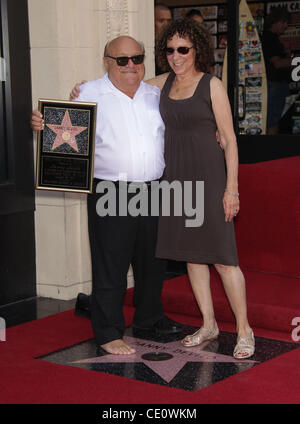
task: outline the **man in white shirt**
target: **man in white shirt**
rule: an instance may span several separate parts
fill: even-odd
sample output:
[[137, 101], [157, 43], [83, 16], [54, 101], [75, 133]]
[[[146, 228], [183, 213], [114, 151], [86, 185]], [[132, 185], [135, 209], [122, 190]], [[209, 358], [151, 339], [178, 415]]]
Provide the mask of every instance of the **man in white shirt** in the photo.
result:
[[[88, 217], [92, 262], [93, 286], [91, 301], [91, 318], [97, 346], [112, 354], [130, 354], [136, 351], [123, 340], [125, 325], [122, 308], [127, 286], [127, 274], [130, 263], [133, 267], [135, 283], [134, 298], [136, 309], [132, 324], [134, 328], [147, 330], [152, 329], [162, 333], [175, 333], [181, 331], [181, 327], [164, 315], [160, 298], [164, 276], [165, 264], [163, 260], [155, 258], [155, 250], [158, 218], [154, 216], [109, 216], [101, 217], [97, 214], [96, 205], [104, 194], [96, 193], [96, 185], [102, 181], [113, 181], [117, 191], [120, 186], [119, 181], [124, 179], [129, 182], [149, 182], [161, 179], [164, 168], [163, 148], [164, 142], [164, 124], [160, 116], [159, 107], [160, 92], [158, 88], [150, 86], [142, 81], [144, 76], [144, 48], [135, 40], [127, 35], [115, 39], [106, 46], [104, 54], [104, 62], [107, 72], [103, 78], [83, 84], [77, 101], [98, 102], [96, 137], [94, 193], [88, 196]], [[42, 115], [34, 110], [31, 121], [32, 129], [36, 131], [43, 128]], [[128, 194], [128, 203], [135, 194]], [[149, 201], [152, 195], [149, 189]]]

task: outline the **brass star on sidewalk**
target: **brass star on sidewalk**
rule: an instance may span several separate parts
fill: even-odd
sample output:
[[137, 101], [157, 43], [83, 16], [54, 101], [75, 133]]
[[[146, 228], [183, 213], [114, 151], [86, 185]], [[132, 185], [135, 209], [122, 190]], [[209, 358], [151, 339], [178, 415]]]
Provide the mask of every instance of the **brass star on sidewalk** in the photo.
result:
[[[168, 343], [162, 343], [125, 336], [125, 342], [129, 344], [136, 350], [136, 354], [126, 355], [114, 355], [110, 354], [73, 362], [71, 364], [98, 363], [143, 363], [168, 383], [173, 379], [184, 366], [188, 362], [204, 363], [211, 362], [223, 363], [227, 362], [234, 363], [244, 363], [253, 364], [258, 362], [244, 359], [238, 360], [231, 356], [225, 355], [203, 350], [210, 342], [201, 343], [201, 346], [186, 348], [177, 341]], [[155, 354], [161, 354], [165, 354], [166, 360], [155, 360]], [[145, 359], [146, 354], [152, 353], [153, 360]]]
[[74, 126], [72, 125], [68, 110], [67, 110], [65, 114], [62, 122], [60, 125], [54, 124], [45, 124], [57, 135], [51, 150], [53, 151], [60, 146], [65, 143], [67, 144], [77, 152], [79, 151], [75, 136], [86, 130], [87, 127]]

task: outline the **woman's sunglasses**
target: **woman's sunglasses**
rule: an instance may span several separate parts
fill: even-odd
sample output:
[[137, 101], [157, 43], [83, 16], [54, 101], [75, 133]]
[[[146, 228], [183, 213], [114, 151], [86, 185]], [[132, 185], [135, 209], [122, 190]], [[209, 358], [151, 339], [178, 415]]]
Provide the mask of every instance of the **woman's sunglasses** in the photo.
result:
[[187, 55], [189, 52], [193, 47], [194, 46], [188, 47], [182, 46], [175, 49], [171, 47], [165, 47], [166, 55], [172, 55], [176, 50], [179, 54], [183, 55]]
[[141, 54], [143, 55], [137, 55], [130, 57], [125, 57], [127, 56], [121, 57], [114, 57], [107, 55], [106, 57], [116, 60], [118, 66], [124, 66], [128, 65], [130, 59], [132, 60], [133, 64], [138, 65], [143, 63], [145, 55]]

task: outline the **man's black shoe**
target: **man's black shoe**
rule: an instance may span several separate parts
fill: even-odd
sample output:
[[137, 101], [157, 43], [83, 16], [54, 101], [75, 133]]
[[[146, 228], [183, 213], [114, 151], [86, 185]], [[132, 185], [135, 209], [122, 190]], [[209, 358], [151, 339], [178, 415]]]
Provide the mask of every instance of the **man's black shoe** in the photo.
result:
[[107, 354], [109, 353], [105, 351], [101, 346], [97, 346], [96, 349], [96, 356], [100, 356], [100, 357], [106, 354]]
[[133, 324], [132, 327], [134, 329], [153, 332], [159, 335], [180, 333], [182, 330], [182, 325], [179, 323], [174, 321], [166, 316], [164, 316], [164, 317], [157, 321], [156, 323], [149, 327], [145, 327], [139, 326]]
[[75, 310], [74, 312], [76, 316], [85, 317], [90, 318], [91, 314], [90, 307], [90, 296], [87, 295], [82, 293], [79, 293], [77, 297], [76, 303], [75, 306]]

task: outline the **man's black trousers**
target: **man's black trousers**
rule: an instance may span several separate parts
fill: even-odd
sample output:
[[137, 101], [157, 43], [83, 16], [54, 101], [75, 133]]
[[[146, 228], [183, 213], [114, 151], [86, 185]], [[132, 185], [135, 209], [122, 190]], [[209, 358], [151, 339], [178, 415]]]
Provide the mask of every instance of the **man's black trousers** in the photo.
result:
[[[97, 212], [97, 203], [105, 194], [96, 193], [96, 186], [100, 181], [95, 179], [94, 184], [94, 194], [88, 195], [88, 218], [92, 265], [92, 281], [91, 318], [97, 345], [99, 346], [114, 340], [122, 338], [125, 330], [125, 322], [123, 312], [123, 304], [127, 286], [127, 275], [130, 264], [132, 264], [135, 284], [134, 289], [134, 304], [136, 308], [133, 320], [133, 324], [144, 327], [151, 326], [164, 315], [161, 301], [161, 294], [166, 264], [164, 260], [155, 258], [155, 252], [157, 237], [158, 216], [143, 216], [119, 216], [118, 210], [119, 206], [118, 197], [120, 188], [115, 183], [117, 203], [117, 216], [99, 216]], [[151, 186], [148, 187], [149, 211], [151, 199]], [[128, 192], [128, 203], [136, 195]]]

